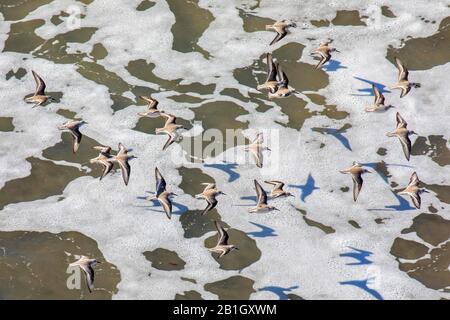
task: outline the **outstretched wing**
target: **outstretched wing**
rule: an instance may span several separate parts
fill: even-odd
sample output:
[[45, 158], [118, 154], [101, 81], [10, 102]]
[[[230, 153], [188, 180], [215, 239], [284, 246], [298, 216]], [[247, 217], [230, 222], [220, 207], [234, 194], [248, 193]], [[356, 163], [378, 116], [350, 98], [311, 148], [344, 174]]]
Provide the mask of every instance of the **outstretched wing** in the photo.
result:
[[206, 198], [206, 200], [208, 204], [207, 206], [202, 213], [202, 215], [204, 215], [211, 210], [215, 208], [218, 202], [215, 198], [211, 198], [211, 199]]
[[159, 170], [156, 166], [155, 170], [155, 174], [156, 186], [155, 191], [156, 189], [156, 197], [160, 197], [158, 196], [163, 193], [166, 189], [166, 182], [164, 178], [159, 171]]
[[271, 41], [270, 45], [272, 45], [284, 38], [287, 34], [287, 32], [285, 28], [276, 27], [275, 29], [277, 33], [277, 34], [273, 40]]
[[45, 83], [39, 75], [33, 70], [32, 71], [32, 72], [34, 79], [36, 83], [35, 95], [45, 95], [45, 91], [46, 85]]
[[400, 128], [406, 128], [407, 126], [407, 122], [403, 119], [399, 113], [399, 112], [396, 113], [397, 129]]
[[419, 180], [418, 176], [416, 172], [413, 172], [413, 173], [410, 178], [410, 180], [408, 186], [418, 186], [419, 182]]
[[88, 264], [80, 264], [80, 268], [84, 271], [86, 278], [86, 282], [89, 292], [93, 292], [92, 291], [94, 287], [94, 280], [95, 276], [93, 268]]
[[409, 73], [407, 69], [404, 65], [399, 58], [398, 59], [396, 56], [395, 61], [398, 71], [398, 81], [401, 81], [408, 80], [408, 75]]
[[257, 195], [257, 204], [267, 204], [267, 195], [265, 191], [261, 186], [256, 180], [254, 180], [255, 188]]
[[403, 136], [399, 136], [399, 139], [401, 143], [404, 154], [407, 160], [409, 161], [410, 157], [411, 149], [411, 142], [409, 138], [408, 134], [407, 134]]
[[357, 199], [363, 184], [363, 180], [361, 174], [352, 174], [353, 186], [353, 198], [355, 202]]
[[216, 221], [214, 221], [215, 226], [218, 232], [218, 240], [217, 245], [227, 245], [228, 243], [228, 238], [229, 238], [228, 234], [222, 226]]
[[278, 81], [281, 87], [287, 88], [289, 83], [287, 76], [280, 66], [277, 70], [278, 76]]
[[273, 60], [272, 55], [271, 53], [267, 53], [266, 57], [267, 71], [267, 77], [266, 82], [272, 81], [276, 81], [277, 69]]
[[70, 132], [73, 138], [73, 153], [76, 153], [78, 149], [81, 142], [82, 136], [81, 132], [80, 132], [78, 127], [73, 127], [75, 128], [70, 129]]
[[372, 88], [375, 96], [375, 104], [378, 105], [384, 105], [385, 98], [384, 96], [374, 84], [372, 84]]

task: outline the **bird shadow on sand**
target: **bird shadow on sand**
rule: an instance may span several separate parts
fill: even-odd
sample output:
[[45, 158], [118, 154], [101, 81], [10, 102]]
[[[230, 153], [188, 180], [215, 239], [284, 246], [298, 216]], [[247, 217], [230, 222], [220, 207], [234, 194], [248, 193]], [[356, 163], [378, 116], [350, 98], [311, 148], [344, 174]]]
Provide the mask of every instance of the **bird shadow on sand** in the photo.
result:
[[[139, 200], [145, 200], [150, 202], [152, 203], [148, 205], [144, 205], [136, 206], [137, 207], [144, 208], [148, 211], [158, 212], [165, 213], [165, 211], [163, 210], [156, 210], [153, 208], [159, 207], [163, 208], [159, 201], [155, 199], [151, 199], [150, 200], [148, 196], [137, 196], [139, 197], [135, 197]], [[172, 201], [172, 205], [178, 210], [173, 210], [172, 213], [174, 215], [181, 215], [186, 212], [188, 211], [188, 207], [178, 203]], [[152, 194], [155, 192], [151, 192], [147, 191], [147, 193]]]
[[366, 265], [374, 263], [372, 261], [368, 259], [373, 253], [373, 252], [363, 250], [352, 247], [347, 247], [352, 250], [352, 251], [340, 254], [338, 255], [341, 257], [346, 257], [351, 258], [357, 260], [357, 262], [354, 262], [346, 263], [346, 265], [354, 266], [357, 265]]
[[[241, 200], [252, 201], [254, 203], [256, 203], [257, 202], [256, 197], [257, 196], [244, 196], [240, 197]], [[245, 207], [252, 206], [255, 204], [236, 204], [233, 206]]]
[[369, 287], [370, 286], [374, 279], [372, 278], [366, 278], [368, 279], [360, 280], [354, 280], [339, 282], [339, 284], [344, 285], [350, 285], [355, 286], [363, 290], [374, 297], [375, 299], [379, 300], [383, 300], [382, 296], [378, 291], [374, 289]]
[[352, 151], [352, 149], [349, 141], [348, 138], [343, 135], [343, 133], [346, 133], [349, 127], [348, 125], [344, 125], [339, 129], [320, 127], [315, 127], [310, 129], [313, 131], [318, 132], [325, 135], [330, 135], [337, 139], [347, 150]]
[[[413, 168], [413, 166], [400, 164], [390, 163], [386, 163], [382, 161], [380, 162], [361, 163], [364, 167], [365, 166], [372, 168], [376, 173], [378, 173], [385, 183], [389, 183], [389, 178], [390, 178], [388, 170], [389, 167], [398, 167]], [[386, 170], [386, 173], [381, 170], [380, 169], [379, 165], [383, 165]]]
[[327, 64], [321, 68], [328, 72], [334, 72], [340, 69], [347, 69], [347, 67], [343, 65], [342, 64], [341, 62], [337, 60], [332, 59], [330, 60], [329, 60]]
[[368, 211], [404, 211], [415, 210], [416, 208], [411, 206], [408, 200], [407, 200], [393, 191], [391, 191], [392, 193], [398, 201], [398, 204], [390, 205], [385, 206], [384, 208], [376, 209], [377, 208], [368, 209]]
[[224, 163], [210, 164], [204, 164], [205, 167], [210, 168], [214, 168], [223, 171], [229, 175], [228, 180], [228, 182], [232, 182], [240, 178], [240, 174], [234, 171], [238, 166], [239, 165], [235, 163], [231, 163], [225, 162]]
[[306, 202], [306, 198], [311, 195], [314, 191], [315, 190], [321, 189], [315, 186], [315, 180], [312, 176], [310, 172], [309, 174], [306, 183], [302, 185], [294, 185], [292, 184], [288, 185], [288, 187], [300, 189], [301, 190], [300, 199], [302, 202]]
[[274, 232], [275, 230], [269, 227], [253, 222], [249, 222], [252, 224], [257, 227], [261, 229], [260, 231], [248, 232], [247, 235], [252, 236], [256, 238], [275, 237], [279, 235]]
[[387, 90], [387, 86], [384, 85], [380, 83], [375, 82], [362, 78], [355, 76], [354, 77], [354, 78], [370, 85], [370, 87], [366, 88], [358, 89], [359, 94], [350, 94], [353, 96], [374, 96], [373, 90], [372, 89], [372, 85], [375, 85], [381, 93], [391, 93], [391, 91]]
[[258, 291], [267, 291], [273, 293], [278, 296], [279, 300], [289, 300], [289, 298], [286, 293], [292, 292], [291, 291], [299, 288], [299, 286], [298, 285], [287, 288], [285, 288], [277, 286], [268, 286], [261, 288], [258, 289]]

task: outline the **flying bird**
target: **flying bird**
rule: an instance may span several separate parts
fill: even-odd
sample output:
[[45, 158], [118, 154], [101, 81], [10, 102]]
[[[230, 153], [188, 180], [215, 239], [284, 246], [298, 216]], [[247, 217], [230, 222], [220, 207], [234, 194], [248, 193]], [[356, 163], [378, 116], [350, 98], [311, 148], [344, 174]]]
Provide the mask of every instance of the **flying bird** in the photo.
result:
[[218, 240], [216, 246], [212, 248], [208, 248], [209, 252], [214, 252], [219, 254], [218, 258], [220, 258], [234, 250], [238, 250], [238, 249], [235, 245], [231, 244], [228, 243], [229, 236], [225, 229], [216, 221], [214, 221], [214, 224], [218, 232]]
[[273, 206], [267, 204], [268, 197], [266, 192], [256, 180], [254, 180], [254, 183], [257, 196], [257, 203], [255, 207], [250, 209], [249, 212], [252, 213], [268, 212], [274, 210], [279, 210]]
[[84, 275], [85, 273], [87, 288], [91, 294], [94, 287], [94, 272], [93, 267], [97, 264], [101, 264], [95, 259], [91, 259], [86, 256], [81, 256], [81, 258], [77, 261], [68, 265], [71, 267], [80, 267], [82, 271], [83, 269]]
[[280, 197], [293, 196], [290, 192], [284, 191], [283, 188], [286, 185], [281, 181], [271, 180], [273, 181], [263, 181], [268, 184], [273, 185], [273, 187], [270, 195], [272, 199]]
[[263, 153], [261, 153], [265, 150], [271, 150], [268, 148], [263, 146], [264, 140], [263, 134], [262, 133], [258, 133], [256, 137], [251, 144], [245, 146], [244, 150], [250, 152], [254, 158], [256, 164], [258, 168], [262, 168], [263, 166]]
[[317, 54], [320, 56], [320, 60], [316, 66], [314, 67], [317, 69], [321, 68], [324, 64], [330, 60], [332, 56], [331, 53], [334, 52], [341, 52], [334, 48], [330, 47], [329, 45], [332, 41], [327, 41], [320, 43], [319, 47], [312, 52], [312, 54]]
[[405, 189], [398, 193], [400, 195], [408, 195], [411, 199], [414, 205], [417, 209], [420, 209], [421, 205], [421, 199], [420, 194], [425, 192], [428, 193], [427, 189], [421, 188], [419, 187], [420, 181], [418, 177], [416, 172], [415, 172], [411, 175], [410, 180], [408, 185]]
[[277, 34], [273, 40], [271, 41], [270, 45], [272, 45], [284, 38], [288, 33], [289, 31], [288, 29], [291, 27], [295, 28], [296, 24], [292, 22], [290, 22], [286, 20], [276, 21], [273, 25], [266, 25], [266, 30], [273, 30], [277, 32]]
[[353, 184], [353, 200], [356, 202], [357, 199], [362, 187], [363, 183], [362, 174], [365, 173], [371, 173], [370, 171], [362, 167], [362, 165], [356, 161], [354, 161], [352, 167], [342, 170], [339, 171], [344, 174], [349, 174], [352, 176]]
[[222, 191], [218, 190], [215, 183], [203, 183], [201, 184], [206, 186], [205, 187], [202, 193], [195, 195], [195, 198], [199, 199], [203, 199], [207, 201], [208, 205], [207, 206], [202, 213], [202, 215], [204, 215], [211, 210], [216, 207], [216, 206], [218, 202], [216, 198], [219, 195], [226, 195]]
[[160, 113], [164, 111], [162, 111], [158, 110], [157, 107], [159, 103], [157, 100], [147, 96], [140, 96], [141, 99], [147, 102], [148, 106], [147, 110], [144, 112], [139, 112], [138, 115], [144, 117], [156, 118], [156, 117], [160, 116]]
[[179, 135], [176, 130], [183, 128], [184, 129], [183, 125], [176, 124], [176, 117], [172, 115], [162, 112], [159, 114], [167, 119], [163, 128], [157, 128], [156, 131], [157, 134], [162, 133], [164, 133], [168, 135], [168, 139], [163, 147], [162, 151], [163, 150], [167, 149], [174, 141], [178, 139]]
[[113, 163], [107, 160], [111, 158], [111, 147], [107, 146], [94, 146], [93, 148], [100, 151], [99, 155], [96, 158], [90, 159], [90, 163], [96, 164], [100, 164], [103, 168], [103, 172], [101, 176], [100, 175], [100, 180], [101, 180], [111, 171], [113, 167]]
[[396, 118], [397, 126], [395, 130], [386, 134], [389, 137], [397, 137], [401, 143], [404, 154], [407, 160], [409, 161], [411, 152], [411, 141], [409, 137], [409, 135], [416, 134], [415, 132], [407, 129], [407, 123], [401, 116], [397, 111], [396, 116]]
[[81, 120], [82, 121], [76, 120], [70, 120], [57, 128], [60, 130], [68, 130], [71, 134], [73, 138], [73, 153], [76, 153], [78, 149], [81, 142], [82, 136], [81, 132], [79, 130], [80, 126], [81, 126], [86, 123], [85, 121]]
[[32, 69], [32, 74], [36, 83], [36, 88], [34, 94], [30, 97], [24, 99], [28, 103], [34, 103], [34, 104], [33, 108], [41, 105], [47, 102], [48, 101], [52, 101], [56, 100], [54, 98], [50, 96], [45, 94], [46, 85], [42, 78], [34, 71]]
[[176, 196], [176, 194], [172, 192], [167, 191], [166, 188], [166, 182], [164, 178], [157, 167], [155, 169], [155, 177], [156, 185], [155, 190], [155, 195], [148, 200], [156, 200], [160, 203], [164, 210], [168, 219], [171, 219], [172, 211], [172, 202], [170, 198], [172, 196]]
[[111, 156], [107, 161], [120, 164], [119, 165], [121, 170], [123, 180], [126, 186], [127, 185], [128, 185], [129, 180], [131, 171], [131, 168], [129, 164], [129, 160], [136, 157], [128, 155], [129, 150], [125, 148], [123, 144], [119, 142], [118, 149], [119, 147], [119, 151], [116, 156]]
[[370, 106], [365, 109], [366, 112], [376, 112], [385, 111], [391, 107], [393, 106], [388, 105], [387, 107], [385, 104], [385, 98], [384, 96], [378, 88], [373, 84], [372, 85], [372, 89], [375, 97], [374, 102], [374, 104]]
[[277, 72], [277, 76], [278, 86], [276, 91], [274, 92], [269, 91], [268, 96], [269, 99], [278, 98], [282, 98], [287, 97], [295, 93], [297, 93], [297, 91], [291, 88], [289, 88], [289, 80], [286, 74], [282, 69], [280, 65], [276, 64]]
[[400, 89], [401, 91], [400, 98], [401, 98], [407, 95], [413, 86], [417, 88], [421, 85], [417, 83], [411, 83], [408, 79], [409, 71], [399, 58], [395, 57], [395, 63], [398, 70], [398, 78], [397, 83], [390, 87], [390, 89]]
[[261, 90], [266, 89], [270, 91], [268, 92], [274, 93], [277, 91], [278, 87], [277, 75], [277, 71], [278, 63], [275, 63], [272, 57], [272, 53], [267, 53], [266, 56], [267, 72], [267, 76], [266, 81], [262, 84], [257, 86], [257, 90]]

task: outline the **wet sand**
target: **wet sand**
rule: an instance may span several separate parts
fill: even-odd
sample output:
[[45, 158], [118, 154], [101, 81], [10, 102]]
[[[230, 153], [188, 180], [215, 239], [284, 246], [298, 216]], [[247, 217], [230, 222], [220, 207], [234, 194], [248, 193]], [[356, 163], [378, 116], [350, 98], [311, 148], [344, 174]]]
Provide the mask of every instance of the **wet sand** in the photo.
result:
[[[121, 279], [119, 270], [112, 264], [105, 260], [98, 248], [96, 241], [78, 232], [64, 232], [55, 234], [47, 232], [27, 232], [23, 231], [5, 232], [0, 232], [0, 284], [0, 299], [86, 299], [90, 300], [105, 299], [111, 299], [113, 294], [117, 293], [117, 286]], [[66, 284], [73, 271], [67, 273], [69, 264], [78, 259], [73, 255], [84, 255], [95, 257], [101, 264], [95, 265], [95, 290], [90, 294], [86, 287], [84, 278], [81, 278], [81, 289], [69, 289]]]

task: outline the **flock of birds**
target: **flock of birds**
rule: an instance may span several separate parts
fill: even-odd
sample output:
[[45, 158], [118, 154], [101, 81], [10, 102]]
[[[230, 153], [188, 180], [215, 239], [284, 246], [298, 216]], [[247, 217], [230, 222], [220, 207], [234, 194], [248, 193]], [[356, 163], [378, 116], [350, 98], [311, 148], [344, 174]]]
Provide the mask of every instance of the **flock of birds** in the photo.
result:
[[[118, 152], [113, 156], [111, 146], [94, 146], [100, 152], [97, 157], [90, 160], [90, 163], [101, 165], [103, 170], [100, 180], [110, 173], [115, 163], [120, 167], [124, 183], [128, 186], [131, 170], [129, 162], [134, 156], [128, 154], [129, 150], [123, 144], [118, 143]], [[268, 99], [287, 97], [298, 92], [294, 89], [289, 87], [288, 77], [271, 53], [267, 53], [266, 57], [267, 69], [267, 77], [265, 82], [257, 87], [258, 90], [268, 90]], [[166, 120], [163, 128], [156, 128], [156, 133], [163, 133], [167, 135], [168, 139], [163, 147], [163, 151], [180, 138], [178, 129], [186, 129], [181, 125], [177, 124], [175, 116], [158, 109], [158, 101], [150, 97], [139, 97], [148, 103], [147, 111], [138, 113], [139, 116], [154, 118], [163, 116]], [[269, 196], [257, 180], [254, 180], [257, 202], [255, 207], [249, 209], [249, 213], [269, 212], [278, 208], [268, 204], [268, 200], [283, 197], [294, 196], [283, 189], [285, 183], [276, 180], [264, 182], [273, 186]], [[168, 219], [172, 218], [172, 202], [171, 197], [177, 195], [166, 189], [167, 184], [159, 169], [155, 168], [156, 191], [153, 197], [147, 200], [158, 201], [164, 209]], [[387, 137], [396, 137], [400, 140], [406, 160], [410, 159], [411, 143], [409, 136], [415, 132], [407, 129], [407, 123], [397, 111], [396, 117], [397, 125], [393, 132], [387, 133]], [[207, 250], [218, 254], [218, 259], [238, 248], [234, 244], [230, 244], [228, 233], [219, 222], [213, 221], [218, 233], [217, 245]], [[215, 208], [218, 202], [217, 197], [225, 194], [213, 183], [206, 183], [203, 191], [194, 198], [205, 200], [208, 204], [201, 214], [203, 215]], [[353, 200], [356, 201], [363, 185], [362, 174], [370, 172], [359, 163], [355, 161], [351, 167], [339, 172], [351, 175], [353, 182]], [[35, 107], [54, 100], [51, 96], [45, 94], [46, 84], [36, 72], [32, 71], [36, 86], [35, 92], [31, 97], [25, 98], [26, 102], [33, 103]], [[408, 71], [399, 58], [394, 58], [398, 69], [398, 82], [390, 89], [401, 89], [400, 97], [404, 97], [412, 88], [420, 85], [408, 81]], [[416, 208], [420, 208], [421, 202], [420, 194], [427, 191], [419, 187], [420, 181], [415, 171], [411, 176], [408, 186], [398, 194], [409, 196]], [[79, 267], [85, 272], [88, 291], [92, 292], [94, 285], [94, 272], [93, 267], [98, 261], [82, 255], [79, 260], [69, 265], [73, 267]], [[253, 155], [258, 168], [263, 167], [262, 152], [270, 149], [264, 146], [263, 133], [258, 133], [252, 143], [246, 146], [244, 150], [249, 152]], [[80, 127], [87, 122], [80, 120], [69, 120], [58, 128], [69, 131], [73, 137], [73, 153], [77, 152], [82, 139]], [[266, 30], [274, 30], [277, 34], [270, 45], [274, 44], [284, 38], [289, 32], [289, 27], [296, 27], [295, 23], [283, 20], [266, 26]], [[320, 60], [315, 67], [320, 68], [331, 59], [331, 52], [340, 52], [334, 48], [330, 47], [331, 40], [322, 43], [311, 53], [319, 56]], [[373, 85], [373, 91], [375, 98], [374, 104], [366, 109], [367, 112], [378, 112], [388, 110], [391, 105], [385, 105], [385, 96]]]

